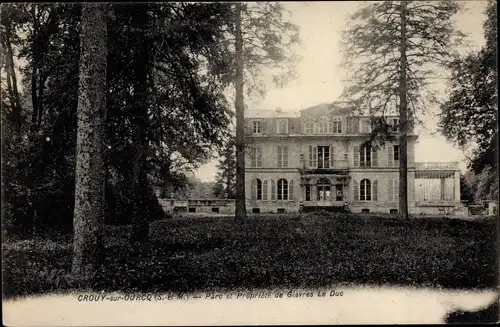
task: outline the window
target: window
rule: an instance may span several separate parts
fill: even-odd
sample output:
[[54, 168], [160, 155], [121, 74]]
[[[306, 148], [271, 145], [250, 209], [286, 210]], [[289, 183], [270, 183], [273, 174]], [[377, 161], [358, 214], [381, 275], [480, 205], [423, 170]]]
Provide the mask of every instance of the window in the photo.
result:
[[309, 146], [309, 167], [312, 168], [316, 168], [317, 166], [317, 154], [318, 156], [317, 147], [315, 146]]
[[362, 209], [361, 213], [370, 213], [370, 210], [368, 209]]
[[326, 132], [326, 127], [327, 121], [326, 117], [320, 117], [320, 118], [317, 125], [317, 133], [320, 134], [325, 134]]
[[277, 133], [280, 134], [287, 134], [288, 132], [288, 119], [278, 119], [277, 122]]
[[332, 125], [331, 123], [332, 129], [331, 133], [337, 134], [341, 134], [342, 132], [342, 118], [340, 117], [334, 117], [333, 120]]
[[256, 134], [260, 134], [261, 132], [261, 122], [259, 121], [253, 121], [253, 133]]
[[330, 200], [331, 188], [331, 183], [328, 179], [324, 178], [318, 180], [317, 185], [317, 200]]
[[391, 124], [390, 124], [395, 132], [399, 131], [399, 119], [395, 118], [391, 120]]
[[363, 167], [371, 167], [371, 146], [367, 145], [366, 146], [360, 147], [360, 166]]
[[360, 201], [371, 201], [371, 184], [370, 180], [366, 179], [363, 179], [360, 184]]
[[254, 200], [262, 200], [262, 181], [259, 179], [255, 179], [257, 180], [252, 181], [251, 188], [251, 199]]
[[361, 132], [364, 133], [370, 133], [371, 131], [371, 123], [369, 119], [365, 119], [361, 120]]
[[194, 207], [190, 207], [188, 210], [188, 212], [193, 213], [197, 212], [196, 211], [196, 208]]
[[311, 185], [305, 185], [305, 201], [311, 201]]
[[217, 213], [219, 213], [219, 208], [217, 207], [213, 207], [212, 210], [212, 212]]
[[328, 146], [318, 146], [317, 149], [318, 157], [317, 155], [318, 161], [318, 168], [330, 168], [330, 147]]
[[277, 213], [285, 213], [285, 209], [283, 208], [278, 208], [277, 211]]
[[262, 165], [262, 149], [259, 147], [252, 147], [250, 150], [250, 159], [251, 167], [254, 168], [261, 167]]
[[277, 148], [277, 166], [281, 168], [286, 167], [288, 167], [288, 146], [284, 146], [278, 145]]
[[399, 145], [394, 145], [393, 148], [394, 152], [393, 150], [393, 160], [395, 161], [399, 161]]
[[314, 122], [312, 118], [309, 118], [305, 121], [304, 128], [305, 126], [304, 130], [305, 134], [313, 134], [314, 128]]
[[288, 200], [288, 181], [284, 179], [279, 179], [277, 185], [278, 189], [277, 190], [277, 200]]
[[390, 209], [390, 214], [393, 215], [398, 213], [398, 209]]
[[267, 180], [263, 182], [262, 187], [262, 200], [267, 201], [268, 199], [268, 182]]
[[254, 213], [260, 213], [260, 208], [253, 208], [252, 211]]

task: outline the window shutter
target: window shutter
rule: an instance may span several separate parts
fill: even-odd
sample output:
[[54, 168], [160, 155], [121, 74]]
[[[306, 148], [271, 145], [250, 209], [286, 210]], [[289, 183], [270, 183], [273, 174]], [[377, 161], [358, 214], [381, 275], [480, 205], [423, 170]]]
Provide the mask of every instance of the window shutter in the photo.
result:
[[282, 147], [283, 155], [283, 167], [288, 167], [288, 146], [284, 146]]
[[277, 145], [276, 147], [275, 160], [277, 167], [282, 167], [282, 158], [281, 151], [282, 149], [280, 145]]
[[387, 166], [389, 167], [393, 167], [393, 147], [392, 145], [388, 145], [388, 155]]
[[394, 185], [393, 180], [389, 180], [388, 183], [388, 201], [394, 201]]
[[398, 201], [399, 197], [399, 179], [395, 179], [394, 182], [394, 201]]
[[288, 186], [289, 187], [288, 194], [289, 200], [293, 201], [294, 200], [294, 196], [293, 193], [294, 189], [293, 180], [290, 180]]
[[355, 180], [353, 180], [353, 200], [355, 201], [359, 201], [359, 186], [357, 181]]
[[317, 150], [317, 146], [313, 146], [312, 151], [313, 149], [313, 163], [312, 168], [317, 168], [317, 154], [318, 156]]
[[313, 147], [311, 146], [309, 146], [309, 168], [312, 168], [313, 166]]
[[371, 152], [372, 150], [372, 154], [371, 163], [372, 167], [378, 167], [378, 166], [377, 150], [376, 149], [372, 147]]
[[266, 152], [266, 166], [273, 167], [275, 167], [276, 163], [276, 161], [271, 159], [273, 158], [277, 158], [277, 156], [275, 152], [275, 147], [270, 145], [271, 146], [266, 146], [267, 151]]
[[332, 144], [330, 147], [330, 168], [334, 168], [335, 166], [335, 148]]
[[257, 183], [256, 180], [253, 180], [251, 184], [251, 200], [256, 200], [257, 187]]
[[256, 163], [256, 167], [262, 167], [262, 149], [261, 147], [257, 147], [256, 151], [257, 153], [256, 152], [257, 158]]
[[354, 163], [354, 167], [359, 167], [359, 160], [360, 150], [358, 146], [354, 146], [353, 149], [353, 155]]
[[262, 198], [263, 201], [267, 201], [268, 199], [268, 182], [266, 179], [263, 183]]
[[275, 181], [273, 180], [271, 180], [271, 199], [273, 202], [276, 198], [276, 188]]
[[374, 180], [372, 184], [372, 201], [378, 201], [378, 181], [376, 180]]

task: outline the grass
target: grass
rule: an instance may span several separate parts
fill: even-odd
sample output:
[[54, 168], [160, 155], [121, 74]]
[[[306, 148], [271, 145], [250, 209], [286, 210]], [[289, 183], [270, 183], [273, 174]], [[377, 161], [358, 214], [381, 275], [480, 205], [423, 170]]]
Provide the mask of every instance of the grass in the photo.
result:
[[105, 264], [90, 285], [80, 285], [71, 278], [71, 237], [61, 237], [55, 240], [39, 239], [4, 243], [4, 296], [9, 297], [77, 289], [88, 289], [112, 291], [184, 292], [213, 290], [294, 287], [314, 288], [336, 284], [366, 284], [471, 289], [495, 287], [497, 270], [496, 247], [497, 236], [495, 220], [468, 221], [446, 218], [415, 218], [407, 222], [383, 216], [332, 215], [320, 214], [252, 216], [240, 226], [227, 217], [206, 217], [174, 218], [152, 223], [149, 243], [133, 252], [128, 246], [129, 228], [108, 226], [106, 232]]

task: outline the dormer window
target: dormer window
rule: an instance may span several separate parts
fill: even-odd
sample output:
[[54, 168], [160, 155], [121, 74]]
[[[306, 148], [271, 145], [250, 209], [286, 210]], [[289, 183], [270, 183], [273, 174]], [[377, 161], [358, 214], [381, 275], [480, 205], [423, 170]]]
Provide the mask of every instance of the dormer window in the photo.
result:
[[336, 134], [341, 134], [342, 132], [342, 118], [338, 116], [334, 117], [332, 122], [331, 125], [331, 129], [332, 129], [331, 133]]
[[362, 119], [361, 122], [361, 132], [364, 133], [370, 133], [371, 131], [371, 123], [369, 119]]
[[277, 133], [280, 134], [287, 134], [288, 132], [288, 119], [278, 119], [277, 122]]
[[253, 121], [253, 133], [256, 134], [260, 134], [261, 132], [261, 122], [259, 121]]
[[393, 119], [391, 119], [391, 123], [390, 124], [392, 127], [393, 131], [398, 132], [399, 130], [399, 119], [395, 118]]
[[317, 126], [317, 133], [320, 134], [324, 134], [326, 133], [326, 129], [327, 119], [326, 117], [320, 117]]
[[307, 134], [313, 134], [314, 130], [314, 122], [312, 118], [309, 118], [305, 121], [304, 126], [304, 133]]

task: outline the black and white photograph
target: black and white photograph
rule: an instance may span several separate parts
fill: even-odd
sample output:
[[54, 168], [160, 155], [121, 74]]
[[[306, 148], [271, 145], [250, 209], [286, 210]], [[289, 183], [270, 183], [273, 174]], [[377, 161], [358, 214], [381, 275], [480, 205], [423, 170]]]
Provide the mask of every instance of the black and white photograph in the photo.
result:
[[435, 1], [132, 2], [4, 3], [0, 5], [2, 218], [2, 317], [5, 326], [122, 326], [412, 324], [498, 323], [500, 307], [497, 27], [497, 1]]

